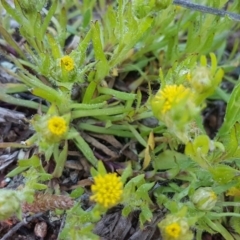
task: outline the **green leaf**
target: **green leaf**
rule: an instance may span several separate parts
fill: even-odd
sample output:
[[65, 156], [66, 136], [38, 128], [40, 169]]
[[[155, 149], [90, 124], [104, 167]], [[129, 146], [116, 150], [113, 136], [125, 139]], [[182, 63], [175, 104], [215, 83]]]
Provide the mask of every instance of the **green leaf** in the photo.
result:
[[83, 40], [81, 41], [80, 42], [76, 50], [74, 50], [71, 54], [72, 57], [73, 55], [76, 62], [77, 65], [80, 66], [84, 65], [85, 61], [87, 48], [92, 37], [92, 29], [90, 29]]
[[59, 42], [61, 47], [64, 48], [65, 41], [67, 37], [67, 31], [66, 33], [67, 27], [67, 20], [68, 20], [67, 16], [67, 12], [65, 7], [62, 7], [61, 10], [59, 17], [59, 23], [61, 28], [60, 29], [61, 32], [58, 32], [58, 42]]
[[70, 197], [75, 199], [80, 197], [80, 195], [81, 197], [84, 192], [84, 189], [81, 187], [79, 187], [75, 189], [71, 192]]
[[223, 125], [221, 127], [217, 135], [217, 137], [224, 136], [222, 135], [227, 135], [237, 121], [239, 121], [240, 117], [240, 83], [238, 83], [233, 90], [230, 97], [229, 102], [228, 102], [226, 111]]
[[109, 67], [108, 62], [106, 58], [103, 50], [103, 46], [101, 40], [100, 27], [99, 22], [96, 22], [92, 24], [92, 38], [95, 56], [95, 57], [97, 61], [96, 68], [96, 75], [95, 80], [100, 81], [109, 73]]
[[58, 43], [50, 33], [47, 33], [46, 36], [47, 36], [48, 42], [50, 45], [52, 53], [52, 55], [54, 58], [56, 60], [60, 58], [62, 54], [60, 48], [59, 44]]
[[88, 104], [93, 97], [93, 95], [96, 89], [97, 85], [98, 84], [94, 81], [91, 81], [86, 90], [84, 95], [82, 103], [84, 104]]
[[153, 160], [154, 169], [159, 170], [176, 169], [183, 170], [195, 165], [186, 155], [176, 152], [177, 151], [166, 150], [153, 159], [154, 161]]
[[133, 209], [129, 206], [131, 205], [127, 205], [123, 208], [122, 212], [122, 216], [127, 217]]
[[73, 141], [74, 141], [76, 145], [83, 154], [87, 159], [93, 166], [97, 166], [97, 163], [98, 161], [94, 155], [92, 150], [86, 142], [80, 135], [80, 134], [79, 132], [78, 136], [74, 137]]
[[11, 35], [1, 26], [0, 27], [0, 33], [4, 38], [9, 45], [20, 55], [22, 59], [26, 59], [26, 57], [22, 50], [21, 49], [13, 39]]
[[107, 172], [104, 165], [102, 161], [98, 161], [98, 168], [97, 168], [100, 175], [106, 175], [107, 173]]
[[34, 155], [31, 158], [27, 159], [23, 159], [18, 161], [18, 162], [19, 167], [32, 167], [36, 168], [40, 166], [41, 166], [41, 162], [38, 156]]
[[135, 100], [136, 98], [136, 94], [121, 92], [123, 91], [119, 91], [106, 87], [102, 87], [98, 86], [97, 88], [99, 93], [104, 94], [111, 95], [115, 98], [122, 100]]
[[132, 177], [132, 167], [130, 163], [129, 163], [125, 169], [124, 170], [121, 176], [121, 179], [124, 184], [131, 175]]
[[217, 182], [222, 185], [222, 184], [226, 184], [234, 180], [234, 179], [238, 174], [239, 176], [239, 172], [233, 168], [227, 165], [219, 164], [209, 169], [209, 170], [212, 175], [213, 179]]
[[141, 212], [139, 217], [140, 221], [140, 226], [143, 226], [146, 221], [150, 222], [153, 216], [153, 214], [148, 205], [147, 204], [143, 204], [141, 207]]
[[[64, 165], [66, 161], [68, 153], [68, 143], [69, 142], [65, 141], [65, 144], [62, 151], [60, 153], [57, 159], [54, 159], [54, 160], [56, 163], [56, 165], [53, 173], [52, 174], [53, 177], [58, 178], [61, 176], [64, 168]], [[56, 157], [58, 156], [53, 156]]]
[[155, 182], [151, 182], [153, 183], [147, 183], [143, 184], [138, 188], [136, 192], [136, 196], [139, 196], [137, 197], [148, 202], [149, 203], [151, 203], [151, 199], [150, 199], [148, 191], [154, 186]]
[[11, 171], [7, 174], [7, 177], [13, 177], [27, 170], [29, 167], [18, 167], [20, 166], [17, 167]]
[[93, 167], [91, 167], [90, 170], [91, 176], [94, 177], [98, 176], [99, 174], [97, 170]]
[[145, 175], [143, 174], [141, 174], [131, 179], [125, 186], [125, 188], [126, 188], [131, 185], [133, 184], [135, 186], [139, 186], [143, 184], [144, 182], [145, 184], [145, 178], [144, 180]]
[[[18, 11], [17, 7], [16, 9], [14, 9], [8, 4], [6, 0], [1, 0], [1, 2], [4, 8], [8, 13], [9, 14], [19, 23], [22, 24], [24, 24], [26, 20], [21, 11]], [[16, 6], [19, 5], [17, 2], [17, 1], [14, 2], [18, 4], [16, 4]]]
[[38, 190], [44, 190], [48, 188], [45, 184], [35, 183], [33, 183], [32, 186], [33, 189]]
[[36, 46], [39, 48], [37, 49], [39, 53], [42, 53], [44, 50], [42, 41], [41, 36], [42, 38], [41, 34], [41, 30], [40, 30], [42, 26], [42, 17], [40, 13], [36, 13], [36, 19], [34, 25], [34, 33], [36, 44]]
[[90, 22], [92, 17], [92, 13], [91, 9], [89, 9], [84, 13], [82, 23], [82, 27], [84, 28], [88, 27], [88, 26]]
[[[42, 25], [40, 29], [40, 40], [42, 41], [44, 37], [44, 36], [46, 33], [47, 27], [48, 27], [52, 17], [53, 17], [54, 14], [57, 8], [58, 2], [57, 0], [54, 0], [51, 2], [51, 6], [48, 12], [43, 21]], [[39, 32], [39, 29], [38, 30]]]

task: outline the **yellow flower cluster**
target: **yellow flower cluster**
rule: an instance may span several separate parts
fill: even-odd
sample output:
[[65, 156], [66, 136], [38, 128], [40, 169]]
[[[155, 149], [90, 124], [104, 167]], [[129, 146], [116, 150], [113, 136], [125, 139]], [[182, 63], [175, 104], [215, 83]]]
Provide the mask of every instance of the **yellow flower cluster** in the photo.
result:
[[72, 71], [74, 68], [74, 60], [69, 56], [65, 56], [61, 58], [61, 66], [67, 71]]
[[160, 90], [154, 98], [154, 103], [157, 104], [158, 102], [162, 104], [162, 112], [163, 114], [170, 110], [171, 110], [172, 107], [180, 102], [186, 98], [191, 95], [190, 90], [190, 89], [185, 87], [182, 85], [167, 85], [167, 86]]
[[173, 223], [169, 225], [166, 226], [165, 229], [166, 234], [170, 236], [170, 237], [177, 238], [178, 238], [181, 233], [181, 227], [178, 223], [174, 222], [176, 223]]
[[193, 238], [193, 234], [189, 227], [187, 220], [187, 219], [179, 217], [172, 215], [167, 215], [165, 219], [161, 221], [158, 225], [160, 229], [163, 240], [192, 240]]
[[110, 173], [103, 176], [101, 175], [94, 177], [94, 183], [91, 187], [93, 194], [90, 198], [92, 200], [96, 202], [100, 205], [106, 208], [108, 208], [112, 207], [116, 205], [121, 201], [123, 190], [123, 184], [120, 177], [117, 176], [116, 173]]
[[59, 136], [61, 136], [66, 133], [67, 129], [67, 124], [65, 120], [64, 119], [64, 118], [58, 116], [54, 116], [48, 120], [48, 128], [50, 132], [54, 135]]

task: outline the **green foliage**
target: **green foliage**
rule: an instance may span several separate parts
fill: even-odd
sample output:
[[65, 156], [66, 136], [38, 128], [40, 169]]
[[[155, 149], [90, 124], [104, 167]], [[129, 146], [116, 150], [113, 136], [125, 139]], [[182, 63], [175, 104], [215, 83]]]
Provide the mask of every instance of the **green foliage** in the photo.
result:
[[129, 213], [136, 210], [141, 210], [139, 217], [141, 227], [143, 227], [143, 224], [147, 221], [151, 221], [152, 216], [152, 212], [150, 208], [150, 204], [152, 204], [152, 202], [149, 196], [149, 190], [153, 187], [154, 183], [154, 182], [150, 183], [146, 183], [143, 173], [133, 178], [125, 185], [124, 190], [123, 199], [123, 203], [125, 206], [122, 211], [123, 216], [127, 217]]
[[96, 240], [100, 238], [96, 235], [92, 233], [94, 226], [93, 222], [95, 222], [100, 219], [94, 219], [94, 216], [92, 215], [92, 211], [85, 211], [78, 205], [80, 204], [76, 204], [71, 210], [67, 211], [67, 216], [65, 226], [61, 233], [60, 238], [61, 239], [87, 239], [85, 240], [90, 239]]
[[[1, 198], [11, 198], [12, 211], [6, 201], [1, 206], [0, 219], [7, 219], [15, 211], [21, 218], [21, 201], [31, 202], [35, 191], [52, 191], [47, 187], [49, 179], [61, 177], [70, 148], [74, 144], [92, 166], [91, 176], [105, 175], [109, 169], [114, 169], [121, 175], [121, 180], [124, 184], [122, 202], [123, 208], [122, 213], [125, 218], [133, 211], [140, 211], [139, 219], [141, 228], [153, 218], [154, 211], [165, 208], [168, 212], [165, 219], [158, 223], [165, 239], [171, 239], [167, 226], [185, 227], [185, 233], [175, 239], [193, 238], [190, 227], [196, 230], [196, 238], [200, 240], [202, 232], [219, 233], [226, 239], [233, 239], [226, 225], [229, 216], [237, 233], [240, 232], [237, 227], [239, 187], [240, 130], [239, 126], [240, 86], [238, 82], [231, 94], [225, 93], [219, 86], [224, 78], [234, 82], [230, 73], [239, 60], [237, 53], [238, 43], [234, 44], [232, 53], [225, 53], [229, 29], [236, 31], [240, 28], [229, 19], [184, 9], [176, 6], [171, 1], [117, 0], [108, 5], [106, 0], [76, 1], [14, 1], [14, 8], [5, 0], [1, 0], [1, 10], [5, 9], [7, 13], [0, 21], [0, 43], [5, 52], [5, 57], [16, 65], [19, 71], [10, 73], [22, 83], [0, 85], [0, 100], [16, 106], [22, 106], [38, 110], [30, 121], [34, 134], [23, 143], [0, 143], [0, 147], [17, 147], [28, 148], [36, 146], [39, 154], [18, 161], [18, 166], [8, 174], [9, 178], [22, 173], [26, 180], [22, 192], [1, 190]], [[59, 239], [99, 239], [92, 232], [96, 223], [107, 210], [96, 205], [90, 209], [85, 209], [78, 203], [68, 211], [64, 228]], [[133, 150], [140, 160], [136, 161], [129, 156], [118, 165], [125, 169], [116, 169], [114, 162], [110, 161], [106, 163], [108, 170], [93, 151], [93, 144], [88, 141], [84, 132], [115, 137], [125, 146], [132, 145], [136, 146]], [[224, 123], [214, 138], [210, 139], [203, 126], [201, 114], [208, 98], [223, 100], [227, 105]], [[174, 94], [162, 100], [164, 87], [181, 85], [187, 92], [180, 101]], [[19, 24], [19, 33], [25, 42], [21, 47], [14, 38], [9, 15]], [[35, 102], [17, 98], [15, 94], [27, 92], [43, 100], [41, 105]], [[80, 188], [69, 194], [74, 198], [80, 197], [87, 190]], [[221, 0], [211, 3], [213, 7], [222, 8], [227, 1]], [[229, 5], [230, 11], [237, 11], [240, 5], [236, 2]], [[132, 72], [138, 72], [137, 78], [132, 79], [128, 78]], [[231, 203], [224, 197], [228, 194], [234, 198]], [[225, 212], [227, 206], [234, 208], [233, 212]], [[52, 169], [52, 162], [55, 166], [51, 174], [47, 170]], [[9, 47], [15, 54], [8, 54]], [[50, 122], [55, 119], [58, 127]], [[157, 205], [152, 198], [152, 193], [156, 199]], [[72, 36], [75, 40], [68, 44]], [[157, 120], [158, 124], [148, 124]], [[123, 83], [123, 89], [117, 85]]]

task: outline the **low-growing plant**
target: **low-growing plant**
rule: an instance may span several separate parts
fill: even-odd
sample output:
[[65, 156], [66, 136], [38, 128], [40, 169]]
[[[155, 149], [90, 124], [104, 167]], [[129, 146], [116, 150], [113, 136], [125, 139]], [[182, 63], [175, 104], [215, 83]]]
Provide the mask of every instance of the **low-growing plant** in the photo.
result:
[[[15, 0], [13, 7], [5, 0], [1, 0], [1, 10], [5, 10], [8, 14], [0, 20], [0, 44], [6, 59], [16, 64], [17, 71], [7, 71], [19, 82], [1, 84], [0, 100], [16, 106], [21, 106], [34, 110], [34, 116], [26, 120], [34, 132], [32, 136], [21, 143], [5, 142], [0, 144], [0, 148], [34, 148], [35, 152], [29, 158], [18, 160], [18, 166], [6, 176], [12, 177], [21, 173], [24, 177], [25, 183], [21, 190], [0, 190], [1, 196], [0, 219], [5, 220], [14, 215], [21, 219], [22, 212], [44, 211], [60, 209], [66, 211], [65, 225], [60, 235], [60, 239], [100, 239], [94, 232], [95, 225], [108, 210], [118, 204], [122, 205], [122, 216], [127, 217], [131, 212], [139, 211], [139, 224], [142, 229], [146, 223], [151, 221], [155, 212], [160, 210], [167, 214], [158, 224], [163, 240], [202, 239], [202, 232], [219, 233], [226, 239], [231, 240], [239, 237], [239, 197], [240, 193], [239, 170], [239, 131], [240, 86], [229, 74], [239, 60], [236, 42], [230, 55], [226, 55], [226, 38], [240, 26], [229, 18], [200, 13], [177, 6], [171, 1], [116, 0], [108, 4], [106, 0], [96, 1], [25, 1]], [[78, 188], [65, 197], [57, 187], [53, 188], [49, 182], [62, 176], [71, 148], [77, 149], [91, 166], [91, 188]], [[96, 141], [91, 136], [112, 136], [114, 141], [123, 143], [127, 149], [132, 142], [135, 146], [133, 151], [137, 159], [127, 154], [123, 159], [103, 160], [94, 148]], [[207, 134], [202, 119], [202, 112], [210, 98], [225, 101], [227, 106], [223, 124], [212, 139]], [[24, 39], [23, 44], [18, 44], [14, 38], [10, 22], [11, 18], [17, 22], [20, 37]], [[231, 94], [224, 92], [220, 86], [224, 78], [236, 84]], [[26, 92], [36, 97], [38, 102], [16, 98], [16, 94]], [[90, 205], [87, 209], [82, 203], [81, 197], [90, 192]], [[221, 8], [227, 1], [219, 0], [214, 2], [212, 7]], [[236, 2], [229, 5], [229, 11], [237, 11], [240, 4]], [[135, 79], [128, 78], [130, 73], [136, 73]], [[233, 211], [226, 211], [227, 207], [231, 207]], [[69, 44], [71, 38], [75, 39]]]

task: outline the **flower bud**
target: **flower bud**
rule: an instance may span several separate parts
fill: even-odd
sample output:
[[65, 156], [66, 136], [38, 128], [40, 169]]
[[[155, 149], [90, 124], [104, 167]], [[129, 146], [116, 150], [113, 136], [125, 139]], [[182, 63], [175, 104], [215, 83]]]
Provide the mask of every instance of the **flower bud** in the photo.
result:
[[196, 207], [201, 210], [206, 211], [211, 210], [215, 205], [217, 201], [217, 196], [213, 190], [209, 187], [203, 187], [196, 190], [192, 197], [192, 200]]
[[9, 218], [13, 215], [16, 214], [20, 219], [21, 215], [21, 203], [18, 192], [11, 190], [1, 190], [0, 193], [0, 220], [5, 220]]

